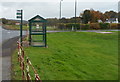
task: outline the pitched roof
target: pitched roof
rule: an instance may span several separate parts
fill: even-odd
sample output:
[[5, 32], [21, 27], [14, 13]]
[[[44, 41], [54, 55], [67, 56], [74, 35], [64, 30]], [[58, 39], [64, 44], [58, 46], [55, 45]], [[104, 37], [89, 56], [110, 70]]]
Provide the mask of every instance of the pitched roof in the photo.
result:
[[46, 21], [44, 18], [38, 15], [28, 20], [29, 22], [34, 21]]

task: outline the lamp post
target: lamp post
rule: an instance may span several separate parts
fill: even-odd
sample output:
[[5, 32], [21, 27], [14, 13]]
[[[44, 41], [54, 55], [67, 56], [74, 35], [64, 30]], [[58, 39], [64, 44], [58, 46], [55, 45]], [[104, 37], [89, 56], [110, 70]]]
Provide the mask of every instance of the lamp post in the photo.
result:
[[64, 0], [60, 0], [60, 20], [61, 18], [61, 2]]
[[77, 21], [76, 18], [77, 6], [77, 0], [75, 0], [75, 28], [76, 30], [76, 25]]
[[118, 3], [118, 23], [120, 23], [120, 0]]

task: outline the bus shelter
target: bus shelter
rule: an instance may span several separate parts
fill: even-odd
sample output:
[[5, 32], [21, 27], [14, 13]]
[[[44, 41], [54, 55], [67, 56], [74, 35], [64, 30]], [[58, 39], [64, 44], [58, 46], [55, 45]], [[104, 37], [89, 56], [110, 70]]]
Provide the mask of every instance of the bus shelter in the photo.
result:
[[46, 23], [47, 21], [42, 17], [38, 15], [34, 17], [27, 21], [29, 21], [29, 45], [37, 47], [46, 47], [47, 46], [46, 33]]

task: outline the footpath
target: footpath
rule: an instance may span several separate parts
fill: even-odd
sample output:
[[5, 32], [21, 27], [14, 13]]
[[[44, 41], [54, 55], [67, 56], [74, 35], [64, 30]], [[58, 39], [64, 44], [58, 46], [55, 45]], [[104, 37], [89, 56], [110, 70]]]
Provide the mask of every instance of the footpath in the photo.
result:
[[[11, 55], [12, 55], [12, 53], [14, 52], [15, 49], [17, 48], [17, 41], [19, 39], [19, 37], [12, 38], [4, 42], [4, 43], [2, 43], [2, 49], [0, 53], [0, 61], [2, 61], [2, 64], [0, 64], [0, 67], [2, 67], [2, 68], [0, 68], [0, 76], [2, 76], [2, 77], [0, 77], [0, 82], [1, 80], [11, 80]], [[1, 73], [2, 72], [2, 73]], [[2, 74], [2, 75], [1, 75]]]

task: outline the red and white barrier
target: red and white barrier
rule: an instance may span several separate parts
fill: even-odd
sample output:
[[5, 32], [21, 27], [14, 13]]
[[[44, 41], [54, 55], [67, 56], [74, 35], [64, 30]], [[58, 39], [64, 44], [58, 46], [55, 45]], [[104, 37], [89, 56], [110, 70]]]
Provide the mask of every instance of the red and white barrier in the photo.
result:
[[37, 72], [31, 62], [27, 55], [25, 55], [23, 48], [21, 45], [22, 44], [18, 41], [17, 40], [18, 50], [18, 61], [20, 64], [20, 68], [22, 71], [22, 79], [25, 80], [32, 80], [31, 76], [30, 75], [30, 66], [34, 72], [35, 77], [35, 81], [39, 81], [42, 82]]

